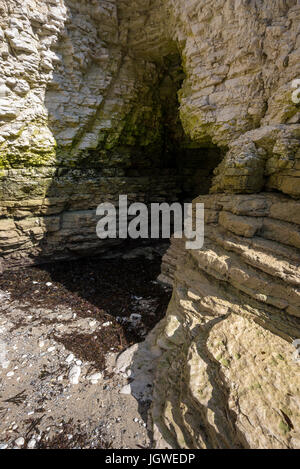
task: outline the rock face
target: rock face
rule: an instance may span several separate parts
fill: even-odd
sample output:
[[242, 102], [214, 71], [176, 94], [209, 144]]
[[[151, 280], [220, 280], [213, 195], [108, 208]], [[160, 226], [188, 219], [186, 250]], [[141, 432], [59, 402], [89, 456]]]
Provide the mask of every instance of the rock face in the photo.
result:
[[297, 0], [128, 0], [0, 0], [0, 245], [3, 268], [36, 261], [96, 252], [108, 248], [95, 234], [96, 220], [95, 209], [100, 202], [117, 202], [119, 194], [127, 194], [132, 201], [168, 201], [209, 193], [200, 197], [206, 208], [206, 244], [202, 251], [186, 251], [178, 239], [164, 258], [161, 280], [174, 283], [174, 293], [167, 317], [151, 337], [162, 353], [157, 365], [153, 412], [157, 445], [193, 447], [299, 447], [299, 363], [293, 360], [293, 340], [299, 337], [299, 248], [300, 144], [299, 81], [300, 77], [299, 44], [300, 5]]
[[[295, 197], [299, 196], [299, 106], [292, 99], [294, 81], [300, 77], [298, 25], [300, 14], [298, 0], [267, 1], [263, 2], [240, 0], [153, 0], [95, 0], [88, 2], [81, 0], [0, 0], [0, 153], [1, 247], [6, 266], [42, 257], [60, 257], [99, 249], [104, 245], [95, 236], [95, 208], [103, 201], [116, 202], [118, 194], [126, 192], [134, 200], [146, 201], [175, 200], [181, 192], [192, 195], [208, 192], [211, 171], [218, 163], [222, 154], [227, 153], [217, 170], [212, 191], [217, 192], [242, 193], [276, 189]], [[186, 169], [189, 154], [194, 162]]]
[[[77, 255], [102, 249], [103, 243], [96, 236], [96, 208], [100, 202], [117, 202], [119, 194], [125, 194], [134, 201], [177, 200], [178, 183], [173, 161], [162, 161], [162, 141], [166, 140], [162, 119], [162, 108], [167, 115], [176, 105], [176, 81], [181, 72], [175, 62], [166, 72], [146, 59], [133, 57], [127, 44], [128, 20], [119, 18], [118, 9], [123, 6], [114, 1], [71, 1], [0, 0], [0, 9], [0, 250], [7, 267], [22, 263]], [[163, 89], [157, 84], [165, 75], [173, 98], [168, 101], [168, 89], [162, 98]], [[174, 131], [170, 119], [170, 135]], [[162, 104], [166, 100], [170, 109]]]
[[300, 382], [299, 361], [293, 341], [300, 338], [300, 289], [299, 246], [300, 203], [285, 196], [262, 193], [258, 195], [218, 195], [201, 197], [195, 200], [206, 204], [206, 231], [205, 244], [203, 250], [185, 251], [183, 242], [180, 250], [177, 239], [175, 247], [164, 257], [163, 271], [171, 278], [175, 262], [177, 267], [174, 276], [174, 291], [167, 315], [155, 333], [152, 345], [161, 348], [161, 355], [156, 365], [153, 412], [157, 441], [160, 446], [191, 448], [300, 448], [300, 426]]

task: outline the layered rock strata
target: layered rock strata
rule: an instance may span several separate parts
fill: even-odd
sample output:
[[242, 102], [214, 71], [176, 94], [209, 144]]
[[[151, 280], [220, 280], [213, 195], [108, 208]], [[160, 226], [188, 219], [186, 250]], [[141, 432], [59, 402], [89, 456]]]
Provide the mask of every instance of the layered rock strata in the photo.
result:
[[300, 442], [300, 400], [300, 364], [293, 341], [300, 338], [300, 217], [300, 202], [281, 195], [262, 193], [258, 195], [216, 195], [200, 197], [194, 202], [205, 203], [205, 244], [202, 250], [185, 250], [184, 241], [177, 240], [164, 258], [163, 271], [169, 282], [173, 276], [174, 291], [167, 315], [151, 338], [151, 346], [159, 347], [161, 354], [156, 365], [153, 412], [157, 444], [161, 447], [204, 448], [300, 448]]
[[[230, 193], [257, 192], [265, 189], [281, 191], [294, 197], [299, 197], [299, 105], [292, 100], [293, 82], [300, 77], [298, 26], [300, 12], [297, 0], [268, 1], [262, 2], [243, 0], [153, 0], [95, 0], [88, 2], [81, 0], [0, 0], [0, 177], [2, 252], [8, 258], [13, 248], [21, 263], [28, 248], [30, 260], [38, 255], [41, 238], [44, 242], [44, 252], [59, 258], [64, 244], [66, 256], [69, 248], [85, 252], [88, 242], [74, 230], [73, 242], [63, 219], [72, 219], [72, 226], [78, 225], [78, 211], [93, 210], [87, 217], [91, 218], [104, 193], [108, 202], [122, 188], [139, 200], [175, 200], [180, 192], [194, 195], [209, 191], [211, 169], [220, 162], [214, 156], [226, 153], [213, 181], [213, 191]], [[186, 171], [183, 163], [190, 149], [202, 168], [205, 160], [210, 167], [209, 171], [201, 170], [193, 163], [193, 169]], [[52, 234], [59, 221], [47, 220], [52, 214], [58, 215], [61, 228], [57, 236]], [[80, 194], [88, 199], [87, 206], [77, 201]], [[82, 229], [89, 231], [89, 222], [80, 222]], [[158, 177], [152, 178], [151, 169], [157, 168]], [[197, 192], [189, 190], [191, 179]], [[174, 165], [181, 181], [174, 177]], [[129, 180], [132, 176], [140, 178], [140, 182]], [[144, 189], [149, 181], [150, 195]], [[6, 189], [12, 181], [12, 189]]]
[[[167, 316], [151, 336], [157, 362], [153, 409], [157, 446], [200, 448], [299, 448], [299, 363], [294, 358], [293, 340], [299, 338], [299, 267], [300, 125], [298, 81], [300, 77], [299, 46], [300, 5], [298, 0], [90, 0], [0, 0], [0, 243], [2, 267], [9, 268], [27, 262], [97, 252], [105, 247], [95, 236], [95, 207], [102, 201], [116, 203], [119, 194], [125, 193], [134, 201], [173, 201], [181, 194], [185, 196], [209, 192], [212, 170], [216, 166], [210, 195], [200, 198], [206, 205], [206, 242], [202, 251], [186, 251], [179, 241], [174, 242], [164, 261], [161, 279], [174, 283], [174, 292]], [[184, 165], [191, 158], [190, 168]]]

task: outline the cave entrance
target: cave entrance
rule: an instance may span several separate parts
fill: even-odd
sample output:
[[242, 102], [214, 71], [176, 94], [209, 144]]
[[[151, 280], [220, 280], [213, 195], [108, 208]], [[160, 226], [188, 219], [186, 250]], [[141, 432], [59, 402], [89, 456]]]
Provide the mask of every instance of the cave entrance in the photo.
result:
[[189, 146], [183, 147], [178, 150], [175, 155], [175, 170], [177, 174], [178, 186], [179, 191], [178, 196], [180, 202], [188, 202], [200, 195], [208, 194], [210, 190], [215, 169], [219, 164], [223, 157], [223, 151], [216, 146], [212, 145], [209, 147], [198, 147], [192, 144]]
[[[159, 65], [160, 69], [159, 80], [152, 86], [151, 97], [147, 99], [152, 103], [155, 126], [159, 120], [159, 129], [157, 141], [148, 146], [135, 148], [131, 153], [130, 164], [126, 171], [126, 176], [132, 177], [147, 177], [151, 178], [148, 190], [148, 203], [155, 202], [158, 196], [163, 201], [170, 203], [174, 201], [189, 202], [199, 195], [208, 194], [211, 186], [214, 170], [223, 159], [225, 150], [215, 145], [208, 139], [205, 144], [192, 141], [185, 133], [180, 119], [178, 93], [182, 86], [185, 77], [180, 54], [176, 52], [165, 57]], [[157, 190], [163, 179], [167, 177], [168, 183], [166, 189], [162, 187], [161, 194]]]

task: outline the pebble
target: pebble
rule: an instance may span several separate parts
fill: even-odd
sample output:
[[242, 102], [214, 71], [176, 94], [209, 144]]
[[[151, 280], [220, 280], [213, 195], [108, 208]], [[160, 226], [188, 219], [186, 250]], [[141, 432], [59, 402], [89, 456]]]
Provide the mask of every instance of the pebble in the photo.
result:
[[108, 322], [106, 322], [102, 324], [102, 327], [107, 327], [113, 324], [112, 323], [111, 321]]
[[49, 352], [53, 352], [55, 349], [55, 347], [53, 346], [51, 347], [50, 347], [46, 350]]
[[69, 380], [71, 384], [75, 384], [74, 385], [79, 383], [79, 378], [81, 373], [81, 369], [80, 366], [76, 365], [75, 365], [70, 369], [69, 374]]
[[22, 437], [20, 437], [15, 440], [15, 445], [17, 445], [19, 447], [23, 446], [25, 443], [25, 439]]
[[128, 385], [123, 386], [121, 390], [120, 389], [120, 394], [129, 395], [131, 394], [131, 386], [130, 384], [126, 384]]
[[95, 373], [87, 377], [87, 379], [91, 381], [93, 385], [94, 384], [97, 384], [98, 380], [102, 378], [102, 373], [98, 372], [99, 373]]
[[29, 449], [34, 449], [36, 445], [36, 439], [33, 438], [28, 442], [27, 447]]
[[4, 443], [2, 444], [0, 444], [0, 450], [3, 449], [3, 450], [8, 448], [8, 444]]
[[14, 374], [14, 372], [12, 371], [9, 372], [5, 375], [8, 377], [12, 377]]
[[138, 418], [134, 418], [133, 420], [135, 423], [139, 422], [139, 419]]
[[81, 366], [82, 365], [82, 361], [80, 360], [76, 360], [75, 364], [76, 362], [76, 365]]
[[52, 283], [51, 282], [47, 282], [46, 285], [48, 287], [52, 286]]
[[71, 354], [67, 356], [69, 357], [66, 358], [66, 362], [69, 364], [74, 360], [74, 356], [75, 355]]
[[136, 322], [141, 320], [142, 318], [143, 317], [139, 314], [134, 313], [130, 315], [130, 321]]
[[38, 344], [40, 348], [43, 348], [45, 344], [44, 341], [40, 340], [42, 341], [39, 341], [39, 344]]

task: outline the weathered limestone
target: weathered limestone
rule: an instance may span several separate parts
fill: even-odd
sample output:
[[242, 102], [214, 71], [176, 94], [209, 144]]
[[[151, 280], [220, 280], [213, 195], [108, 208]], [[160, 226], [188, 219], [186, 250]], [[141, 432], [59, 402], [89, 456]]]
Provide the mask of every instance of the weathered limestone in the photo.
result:
[[[19, 206], [17, 213], [10, 208], [10, 218], [26, 219], [21, 201], [35, 200], [36, 207], [49, 206], [47, 217], [58, 211], [49, 202], [55, 187], [67, 195], [59, 216], [69, 211], [77, 192], [74, 180], [66, 182], [64, 171], [79, 170], [81, 181], [91, 187], [91, 177], [95, 188], [99, 182], [98, 176], [87, 176], [90, 171], [97, 169], [98, 174], [116, 178], [113, 185], [118, 186], [120, 177], [130, 193], [127, 177], [130, 171], [140, 178], [152, 168], [172, 168], [175, 160], [184, 162], [186, 148], [207, 148], [206, 159], [214, 162], [214, 147], [228, 153], [217, 169], [212, 192], [241, 193], [275, 189], [299, 198], [299, 107], [292, 100], [292, 81], [300, 76], [298, 27], [300, 11], [297, 0], [270, 1], [260, 2], [239, 0], [175, 0], [161, 1], [95, 0], [88, 2], [81, 0], [0, 0], [0, 188], [2, 216], [6, 216], [6, 207]], [[185, 186], [192, 179], [200, 194], [208, 190], [210, 179], [201, 169], [186, 171], [180, 166]], [[44, 237], [42, 230], [32, 230], [17, 241], [9, 231], [7, 237], [14, 240], [14, 250], [24, 251], [24, 242], [30, 247], [37, 231]], [[34, 167], [34, 181], [41, 181], [40, 198], [31, 195], [32, 173]], [[168, 187], [159, 194], [161, 199], [174, 200], [173, 193]], [[19, 180], [16, 194], [14, 184], [7, 194], [7, 180], [11, 185], [11, 177]], [[57, 239], [59, 252], [61, 244], [69, 245], [62, 232]], [[145, 200], [143, 188], [136, 197]], [[152, 188], [156, 192], [157, 181], [154, 177]], [[179, 183], [169, 175], [170, 184]], [[116, 190], [107, 193], [107, 199], [112, 197]]]
[[[0, 218], [8, 217], [12, 228], [5, 232], [6, 223], [2, 223], [0, 251], [6, 267], [31, 262], [82, 254], [105, 248], [105, 244], [97, 239], [95, 232], [96, 221], [95, 210], [99, 202], [116, 202], [119, 194], [125, 193], [134, 201], [174, 201], [182, 190], [188, 193], [192, 184], [200, 188], [193, 195], [201, 192], [202, 180], [208, 191], [211, 171], [220, 160], [219, 152], [200, 150], [196, 157], [202, 161], [202, 168], [184, 168], [179, 159], [180, 152], [189, 152], [190, 141], [185, 141], [177, 110], [177, 91], [183, 77], [178, 50], [170, 39], [161, 39], [161, 26], [153, 28], [149, 21], [149, 37], [143, 39], [147, 51], [141, 52], [137, 40], [138, 25], [133, 18], [137, 16], [142, 25], [148, 17], [148, 11], [126, 2], [69, 0], [41, 1], [35, 0], [15, 1], [1, 0], [0, 7]], [[151, 35], [157, 43], [156, 53], [150, 43]], [[203, 164], [208, 155], [211, 161], [210, 165]], [[158, 13], [154, 4], [153, 13]]]
[[167, 315], [156, 331], [152, 344], [160, 347], [161, 354], [156, 367], [153, 410], [156, 443], [161, 447], [208, 448], [300, 448], [299, 424], [300, 372], [292, 342], [300, 336], [300, 262], [299, 249], [300, 219], [300, 203], [281, 195], [262, 193], [258, 195], [219, 195], [199, 197], [196, 201], [206, 205], [206, 238], [204, 248], [199, 251], [185, 251], [183, 240], [180, 251], [178, 239], [165, 256], [162, 270], [169, 273], [169, 282], [176, 262], [176, 270], [173, 275], [174, 291]]
[[[198, 194], [208, 193], [213, 169], [216, 165], [210, 196], [200, 197], [206, 207], [206, 243], [203, 250], [186, 252], [183, 243], [176, 241], [164, 258], [161, 279], [169, 283], [174, 281], [174, 292], [167, 316], [151, 337], [161, 355], [157, 363], [153, 410], [157, 446], [204, 447], [299, 448], [299, 363], [294, 362], [292, 340], [299, 337], [299, 272], [300, 120], [299, 105], [292, 100], [293, 81], [300, 78], [299, 43], [300, 6], [297, 0], [91, 0], [0, 0], [0, 235], [1, 269], [29, 262], [100, 252], [106, 246], [95, 237], [95, 208], [101, 202], [116, 202], [122, 192], [135, 201], [174, 201], [180, 194], [191, 195], [191, 181]], [[194, 161], [188, 169], [183, 163], [190, 158]]]
[[[119, 194], [126, 193], [132, 201], [176, 200], [178, 189], [177, 177], [171, 165], [160, 168], [160, 146], [162, 131], [158, 98], [151, 91], [159, 76], [156, 65], [129, 56], [126, 43], [126, 28], [119, 24], [118, 7], [115, 1], [43, 1], [27, 0], [23, 2], [2, 0], [0, 4], [0, 182], [0, 222], [1, 230], [0, 251], [5, 267], [31, 262], [101, 251], [106, 246], [96, 236], [96, 206], [102, 202], [117, 202]], [[175, 90], [173, 100], [177, 100]]]
[[276, 189], [299, 198], [299, 179], [299, 107], [292, 100], [292, 81], [300, 76], [298, 27], [300, 18], [299, 2], [295, 1], [272, 2], [240, 1], [191, 1], [185, 2], [173, 0], [168, 6], [173, 22], [171, 27], [181, 48], [186, 75], [180, 94], [180, 113], [184, 128], [194, 141], [203, 142], [211, 141], [220, 146], [228, 147], [228, 154], [216, 172], [217, 176], [212, 187], [215, 192], [257, 192], [263, 190], [265, 183], [269, 189]]
[[47, 168], [28, 168], [20, 170], [12, 169], [4, 171], [5, 175], [2, 179], [2, 192], [0, 196], [0, 249], [4, 268], [36, 262], [40, 262], [69, 257], [73, 257], [95, 252], [100, 252], [117, 243], [119, 240], [99, 240], [96, 234], [96, 226], [99, 219], [96, 215], [96, 208], [100, 203], [109, 202], [118, 204], [119, 194], [127, 193], [129, 203], [139, 200], [148, 202], [149, 198], [158, 202], [170, 196], [171, 200], [176, 198], [176, 178], [168, 170], [144, 177], [126, 177], [120, 169], [119, 177], [114, 167], [110, 173], [109, 168], [102, 172], [95, 170], [79, 170]]

